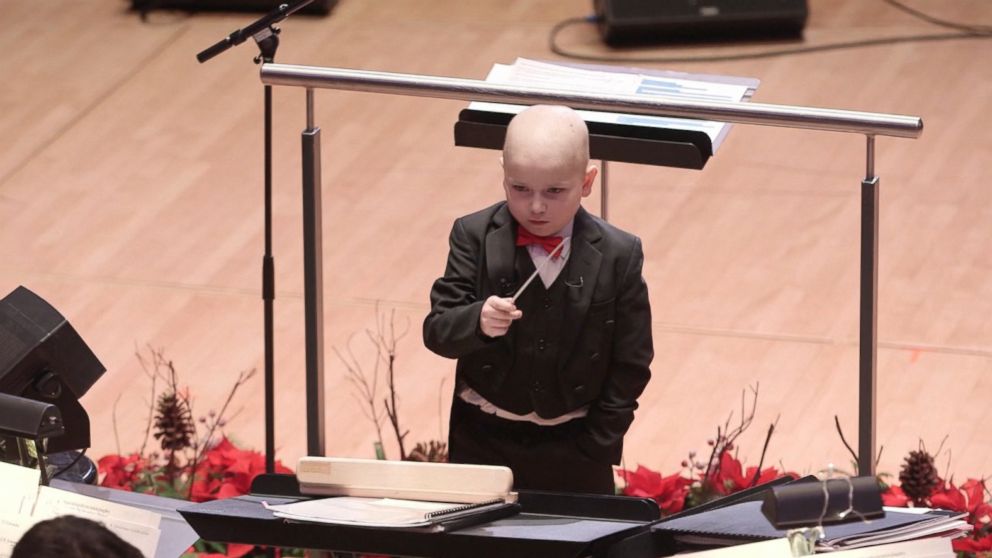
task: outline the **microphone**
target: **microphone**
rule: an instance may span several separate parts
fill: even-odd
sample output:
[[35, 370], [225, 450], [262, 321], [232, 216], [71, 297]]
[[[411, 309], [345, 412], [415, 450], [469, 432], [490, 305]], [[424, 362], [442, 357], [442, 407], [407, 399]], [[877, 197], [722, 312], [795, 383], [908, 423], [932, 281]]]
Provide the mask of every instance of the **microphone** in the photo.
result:
[[285, 19], [285, 18], [313, 2], [315, 0], [300, 0], [292, 5], [285, 3], [281, 4], [264, 16], [243, 29], [237, 29], [225, 38], [197, 54], [198, 62], [203, 63], [225, 51], [244, 42], [247, 38], [262, 34], [258, 41], [266, 38], [274, 31], [269, 29], [273, 25]]

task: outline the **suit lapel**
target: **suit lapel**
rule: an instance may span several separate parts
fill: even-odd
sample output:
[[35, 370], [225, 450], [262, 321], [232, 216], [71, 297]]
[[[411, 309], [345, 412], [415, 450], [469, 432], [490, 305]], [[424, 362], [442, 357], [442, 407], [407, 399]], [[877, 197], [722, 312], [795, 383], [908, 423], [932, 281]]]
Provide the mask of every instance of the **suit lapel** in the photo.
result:
[[[565, 324], [583, 324], [586, 315], [591, 303], [603, 257], [598, 245], [601, 238], [601, 233], [590, 215], [581, 206], [576, 215], [573, 231], [570, 261], [563, 271], [566, 293]], [[573, 352], [575, 342], [581, 332], [578, 327], [564, 327], [559, 355], [559, 369], [568, 361], [567, 356]]]
[[512, 296], [516, 286], [514, 270], [515, 252], [515, 242], [513, 222], [508, 209], [504, 204], [495, 214], [492, 219], [493, 229], [487, 234], [485, 239], [487, 275], [494, 293], [502, 297]]

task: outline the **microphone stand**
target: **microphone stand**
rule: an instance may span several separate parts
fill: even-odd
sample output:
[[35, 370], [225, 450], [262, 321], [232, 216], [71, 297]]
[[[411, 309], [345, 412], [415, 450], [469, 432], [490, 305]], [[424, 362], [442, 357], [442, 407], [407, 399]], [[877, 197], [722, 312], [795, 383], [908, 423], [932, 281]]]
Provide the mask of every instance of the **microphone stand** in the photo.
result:
[[[264, 370], [266, 458], [266, 473], [271, 474], [275, 471], [274, 396], [274, 312], [273, 307], [275, 295], [274, 260], [272, 253], [272, 91], [270, 85], [264, 85], [264, 249], [262, 267], [262, 294], [264, 310]], [[273, 62], [279, 43], [279, 30], [274, 25], [314, 1], [300, 0], [292, 4], [282, 4], [246, 27], [236, 30], [223, 39], [197, 54], [197, 60], [202, 63], [243, 42], [250, 37], [255, 40], [260, 52], [254, 59], [255, 64]]]

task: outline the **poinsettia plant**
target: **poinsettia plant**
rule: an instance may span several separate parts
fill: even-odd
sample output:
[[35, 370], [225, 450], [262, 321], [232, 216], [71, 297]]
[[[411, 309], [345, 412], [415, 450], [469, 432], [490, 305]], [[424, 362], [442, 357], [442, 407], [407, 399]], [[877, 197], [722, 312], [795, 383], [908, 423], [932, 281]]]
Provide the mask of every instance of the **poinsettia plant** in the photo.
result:
[[955, 485], [952, 477], [946, 480], [939, 475], [933, 459], [921, 442], [919, 449], [911, 451], [904, 460], [899, 476], [900, 484], [889, 484], [885, 482], [886, 474], [879, 477], [883, 489], [882, 496], [884, 505], [896, 507], [924, 507], [944, 509], [966, 514], [966, 520], [972, 527], [971, 535], [953, 540], [953, 548], [959, 555], [969, 557], [992, 558], [992, 495], [984, 479], [969, 478], [960, 485]]
[[[197, 420], [193, 419], [193, 402], [188, 389], [181, 387], [173, 362], [165, 358], [162, 351], [148, 348], [149, 355], [137, 354], [143, 370], [150, 379], [152, 396], [144, 442], [138, 451], [125, 454], [119, 450], [98, 460], [102, 486], [200, 502], [248, 494], [254, 477], [265, 472], [265, 457], [259, 452], [240, 448], [224, 434], [225, 414], [238, 389], [254, 376], [254, 370], [240, 373], [220, 411], [208, 413]], [[199, 541], [183, 555], [188, 558], [227, 557], [237, 558], [254, 554], [256, 550], [254, 545], [213, 543]], [[278, 549], [276, 556], [302, 556], [302, 551]], [[160, 450], [146, 451], [149, 435], [158, 441]], [[293, 473], [277, 460], [275, 466], [276, 473]], [[166, 384], [161, 393], [157, 393], [159, 383]]]
[[742, 394], [740, 422], [735, 426], [731, 427], [732, 413], [723, 425], [717, 427], [717, 436], [706, 443], [711, 447], [707, 458], [701, 461], [695, 452], [690, 452], [687, 459], [682, 461], [682, 470], [667, 476], [640, 465], [633, 472], [622, 468], [618, 472], [625, 483], [621, 490], [623, 495], [652, 498], [657, 502], [663, 515], [670, 515], [717, 498], [737, 492], [784, 476], [797, 477], [794, 473], [780, 471], [774, 467], [761, 468], [776, 422], [769, 426], [759, 465], [745, 467], [738, 457], [736, 441], [753, 423], [758, 394], [758, 386], [750, 387], [751, 399], [749, 407], [746, 392]]
[[[654, 499], [665, 517], [714, 498], [730, 494], [785, 476], [798, 477], [794, 473], [782, 472], [774, 467], [744, 466], [735, 453], [735, 440], [751, 423], [758, 391], [755, 387], [751, 410], [736, 428], [728, 429], [729, 421], [717, 429], [717, 437], [707, 442], [711, 448], [709, 459], [701, 462], [692, 451], [680, 470], [668, 476], [639, 464], [634, 471], [623, 469], [618, 471], [625, 484], [618, 490], [624, 495]], [[894, 507], [922, 507], [944, 509], [961, 513], [972, 527], [970, 535], [952, 540], [953, 549], [961, 558], [992, 558], [992, 495], [986, 479], [969, 478], [958, 486], [950, 476], [947, 481], [938, 472], [933, 457], [921, 442], [919, 449], [908, 452], [898, 476], [899, 483], [887, 481], [892, 475], [883, 473], [878, 475], [883, 505]], [[857, 458], [844, 437], [838, 421], [837, 428], [844, 444], [854, 457], [854, 466], [857, 471]], [[769, 428], [762, 453], [762, 462], [775, 426], [774, 422]]]

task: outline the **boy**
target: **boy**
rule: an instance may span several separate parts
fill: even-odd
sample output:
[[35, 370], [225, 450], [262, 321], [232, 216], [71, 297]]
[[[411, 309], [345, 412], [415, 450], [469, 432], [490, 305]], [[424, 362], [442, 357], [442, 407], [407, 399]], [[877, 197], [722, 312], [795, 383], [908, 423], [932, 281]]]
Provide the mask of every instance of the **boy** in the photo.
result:
[[[589, 164], [587, 125], [573, 110], [558, 106], [533, 106], [519, 113], [508, 125], [502, 160], [506, 201], [456, 220], [449, 238], [450, 248], [445, 275], [435, 282], [431, 293], [432, 308], [424, 323], [424, 345], [441, 356], [458, 359], [449, 433], [449, 459], [454, 462], [510, 466], [517, 488], [613, 494], [614, 488], [612, 465], [620, 463], [623, 437], [633, 419], [636, 401], [648, 381], [653, 353], [648, 292], [641, 274], [643, 256], [639, 239], [587, 213], [579, 202], [590, 194], [597, 169]], [[540, 276], [524, 289], [514, 303], [512, 297], [537, 268]]]

